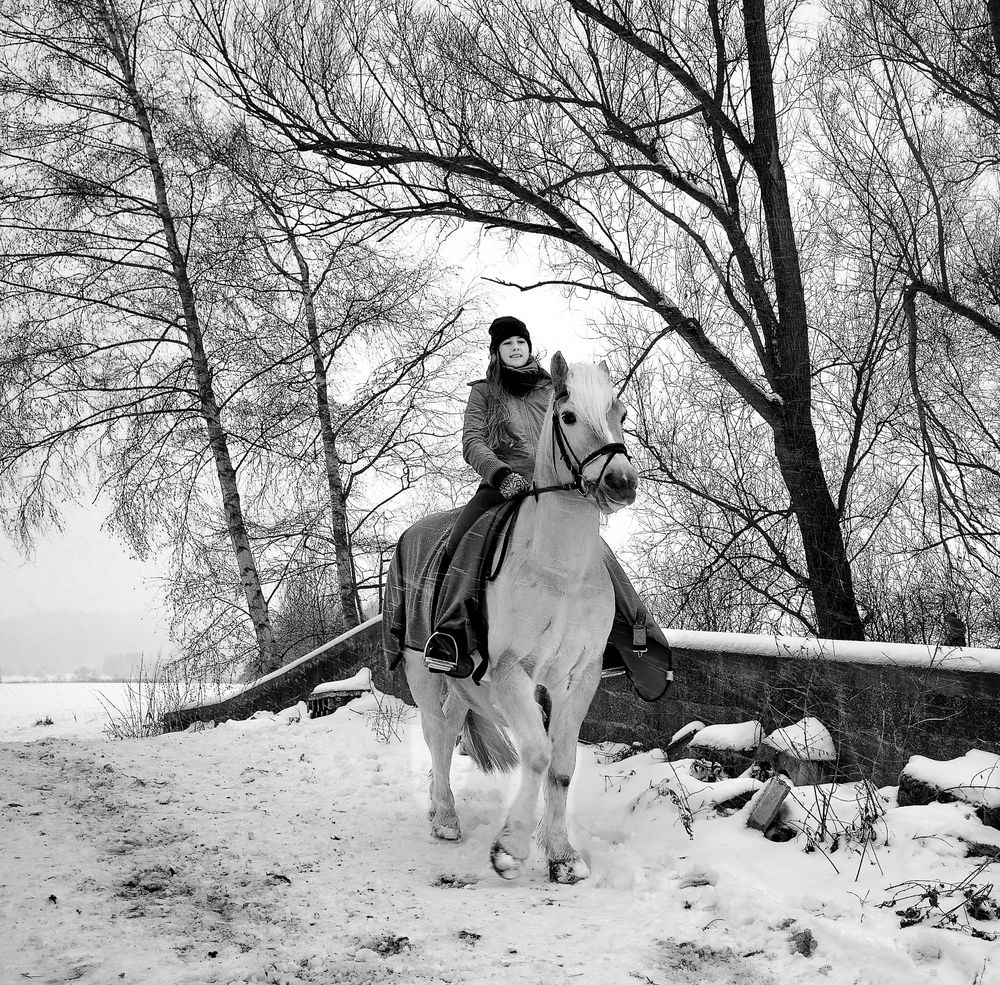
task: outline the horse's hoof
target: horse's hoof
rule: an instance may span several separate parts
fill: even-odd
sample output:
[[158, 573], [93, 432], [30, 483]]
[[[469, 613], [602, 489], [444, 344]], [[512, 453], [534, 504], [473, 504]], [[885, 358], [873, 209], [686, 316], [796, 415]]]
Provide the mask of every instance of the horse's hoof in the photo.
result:
[[462, 836], [460, 828], [457, 822], [453, 824], [446, 824], [440, 823], [432, 824], [431, 831], [433, 837], [439, 840], [448, 841], [460, 841]]
[[582, 858], [577, 857], [549, 861], [549, 878], [551, 882], [566, 884], [574, 884], [590, 876], [589, 866]]
[[516, 858], [501, 846], [500, 842], [496, 841], [491, 848], [490, 860], [494, 869], [500, 877], [506, 880], [516, 879], [521, 873], [523, 868], [523, 861]]

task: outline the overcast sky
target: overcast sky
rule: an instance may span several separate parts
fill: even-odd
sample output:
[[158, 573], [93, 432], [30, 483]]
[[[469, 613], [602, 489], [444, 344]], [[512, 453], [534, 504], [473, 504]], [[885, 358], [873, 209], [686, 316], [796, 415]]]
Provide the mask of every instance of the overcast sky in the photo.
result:
[[[163, 573], [154, 562], [141, 562], [131, 557], [124, 545], [101, 528], [108, 511], [105, 503], [66, 505], [64, 530], [40, 539], [33, 557], [25, 560], [0, 533], [0, 619], [12, 616], [42, 616], [49, 612], [74, 611], [106, 613], [156, 613], [160, 606], [161, 589], [154, 580]], [[484, 312], [487, 321], [494, 314], [511, 314], [522, 318], [528, 326], [536, 346], [541, 346], [550, 357], [560, 347], [569, 361], [593, 358], [598, 350], [587, 329], [587, 318], [599, 315], [600, 305], [577, 301], [567, 302], [554, 287], [526, 293], [512, 289], [494, 288], [496, 299], [493, 311]], [[462, 269], [464, 281], [475, 286], [482, 276], [526, 283], [540, 278], [537, 261], [527, 248], [511, 256], [501, 236], [493, 235], [482, 246], [471, 232], [450, 237], [445, 247], [447, 261]], [[489, 284], [479, 283], [480, 290], [492, 288]]]
[[56, 611], [79, 611], [109, 613], [145, 613], [159, 606], [158, 587], [152, 582], [160, 573], [155, 563], [135, 560], [120, 540], [113, 538], [101, 528], [108, 509], [106, 502], [94, 504], [68, 504], [64, 511], [65, 531], [53, 531], [38, 540], [33, 557], [26, 558], [0, 533], [0, 617], [38, 615]]

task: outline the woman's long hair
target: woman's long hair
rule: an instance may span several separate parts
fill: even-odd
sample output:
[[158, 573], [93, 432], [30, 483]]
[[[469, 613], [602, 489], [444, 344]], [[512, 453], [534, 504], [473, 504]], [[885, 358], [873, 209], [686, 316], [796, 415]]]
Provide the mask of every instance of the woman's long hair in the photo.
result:
[[529, 392], [543, 380], [549, 379], [549, 375], [539, 364], [536, 357], [532, 355], [524, 366], [516, 369], [503, 367], [498, 351], [490, 354], [486, 375], [487, 410], [484, 424], [485, 440], [488, 446], [496, 450], [503, 448], [512, 449], [522, 441], [506, 427], [510, 417], [509, 406], [505, 398], [512, 394], [521, 396]]
[[506, 427], [510, 417], [508, 405], [504, 397], [507, 392], [501, 376], [501, 365], [499, 353], [495, 351], [490, 354], [486, 375], [486, 388], [487, 406], [484, 427], [486, 444], [494, 450], [506, 445], [512, 445], [515, 440]]

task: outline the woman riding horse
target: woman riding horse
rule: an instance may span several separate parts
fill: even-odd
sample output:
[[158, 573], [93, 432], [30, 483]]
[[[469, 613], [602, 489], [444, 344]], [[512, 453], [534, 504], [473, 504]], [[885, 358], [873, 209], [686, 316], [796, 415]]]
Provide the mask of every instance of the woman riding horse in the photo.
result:
[[[464, 419], [463, 458], [484, 480], [456, 519], [443, 553], [442, 570], [446, 567], [466, 533], [487, 510], [530, 491], [538, 440], [554, 390], [551, 377], [533, 355], [531, 337], [524, 322], [513, 316], [497, 317], [489, 326], [489, 360], [485, 379], [473, 381]], [[605, 559], [615, 592], [615, 619], [604, 659], [606, 671], [627, 671], [641, 697], [652, 701], [663, 695], [671, 666], [669, 645], [610, 550], [606, 550]], [[429, 667], [447, 664], [459, 649], [457, 641], [464, 629], [459, 608], [451, 607], [449, 621], [437, 625], [424, 650]]]
[[[387, 574], [383, 618], [383, 640], [391, 668], [404, 660], [407, 683], [420, 711], [421, 726], [431, 755], [430, 818], [433, 837], [457, 841], [462, 834], [450, 777], [452, 759], [459, 733], [472, 759], [485, 771], [520, 768], [520, 782], [490, 849], [491, 865], [507, 880], [525, 872], [536, 828], [552, 880], [569, 884], [587, 877], [590, 866], [569, 839], [566, 819], [567, 799], [575, 768], [580, 728], [599, 683], [603, 653], [615, 612], [614, 594], [599, 530], [600, 517], [633, 503], [638, 477], [624, 446], [621, 423], [624, 413], [605, 364], [567, 364], [558, 351], [551, 362], [552, 396], [541, 424], [531, 495], [525, 495], [498, 551], [504, 556], [484, 590], [491, 674], [478, 680], [433, 673], [423, 659], [429, 578], [449, 529], [439, 514], [423, 517], [400, 536]], [[538, 793], [544, 792], [544, 813], [539, 824]]]

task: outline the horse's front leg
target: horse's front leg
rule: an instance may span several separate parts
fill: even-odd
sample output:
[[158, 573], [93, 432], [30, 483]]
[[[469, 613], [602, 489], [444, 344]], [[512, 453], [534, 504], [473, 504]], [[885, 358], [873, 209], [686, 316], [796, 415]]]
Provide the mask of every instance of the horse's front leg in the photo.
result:
[[553, 702], [549, 733], [552, 745], [552, 758], [545, 780], [545, 809], [539, 832], [539, 841], [547, 857], [550, 881], [562, 883], [575, 883], [590, 876], [589, 867], [569, 841], [566, 818], [568, 793], [575, 769], [580, 728], [592, 701], [600, 678], [600, 659], [592, 661], [570, 690], [560, 689]]
[[431, 756], [432, 765], [429, 794], [429, 815], [432, 836], [441, 840], [456, 841], [461, 838], [461, 830], [450, 780], [451, 764], [457, 738], [464, 721], [469, 706], [452, 691], [444, 701], [445, 684], [442, 678], [431, 674], [423, 664], [422, 655], [412, 650], [406, 657], [406, 675], [410, 689], [420, 711], [422, 731]]
[[497, 706], [502, 713], [518, 753], [521, 765], [520, 783], [504, 823], [491, 848], [491, 862], [496, 872], [505, 879], [513, 879], [520, 875], [530, 852], [531, 841], [537, 821], [537, 808], [539, 791], [551, 759], [551, 745], [544, 723], [542, 710], [536, 698], [534, 682], [520, 666], [515, 666], [502, 682], [496, 681], [493, 691]]

